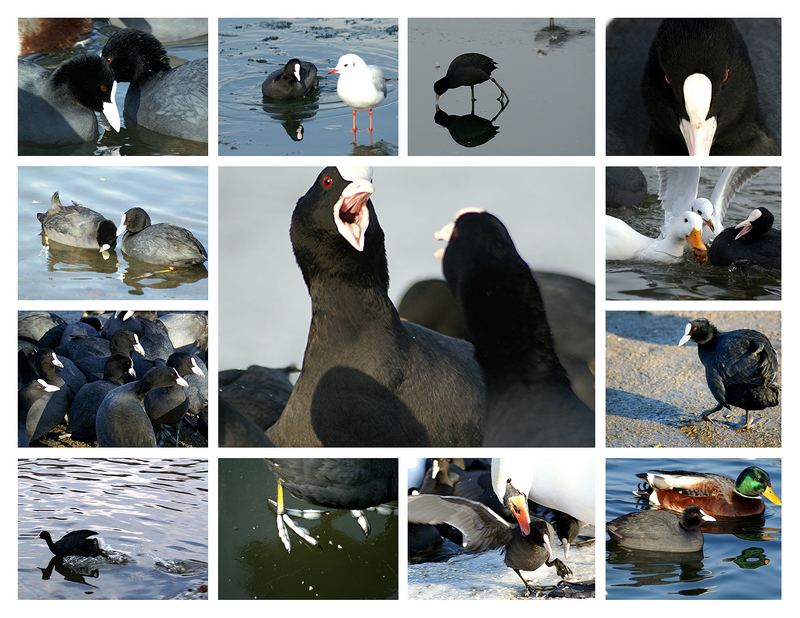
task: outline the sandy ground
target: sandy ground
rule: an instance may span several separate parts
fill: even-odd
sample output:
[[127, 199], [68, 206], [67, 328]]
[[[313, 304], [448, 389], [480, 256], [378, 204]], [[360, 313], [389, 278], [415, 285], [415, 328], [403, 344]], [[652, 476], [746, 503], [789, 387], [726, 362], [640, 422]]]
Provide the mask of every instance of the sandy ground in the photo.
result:
[[[524, 586], [516, 573], [505, 565], [500, 549], [477, 554], [464, 554], [443, 562], [408, 564], [408, 595], [410, 599], [526, 599]], [[569, 560], [564, 560], [562, 548], [557, 542], [553, 548], [555, 558], [561, 559], [573, 572], [569, 582], [594, 582], [595, 553], [595, 543], [570, 548]], [[561, 581], [554, 568], [544, 565], [534, 572], [523, 572], [526, 578], [533, 586], [556, 586]]]
[[[701, 412], [717, 405], [707, 386], [703, 366], [698, 357], [696, 345], [691, 342], [679, 348], [677, 344], [684, 332], [686, 323], [697, 317], [706, 317], [722, 331], [748, 328], [762, 332], [769, 338], [781, 363], [780, 312], [608, 312], [606, 326], [606, 437], [608, 447], [781, 447], [781, 406], [751, 413], [752, 427], [744, 430], [744, 410], [720, 411], [713, 416], [714, 422], [702, 421]], [[782, 384], [779, 371], [778, 384]]]

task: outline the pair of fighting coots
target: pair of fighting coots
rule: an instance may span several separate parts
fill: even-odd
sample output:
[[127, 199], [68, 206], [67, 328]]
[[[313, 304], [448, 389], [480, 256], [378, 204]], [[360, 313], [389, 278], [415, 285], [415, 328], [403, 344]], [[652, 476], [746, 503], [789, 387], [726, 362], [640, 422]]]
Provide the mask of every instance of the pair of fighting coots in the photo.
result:
[[117, 82], [131, 82], [125, 98], [125, 119], [131, 125], [137, 125], [161, 134], [199, 142], [207, 142], [208, 104], [208, 59], [194, 60], [173, 68], [161, 43], [151, 34], [133, 29], [124, 29], [111, 36], [99, 56], [80, 54], [68, 60], [51, 72], [31, 62], [20, 61], [18, 65], [18, 140], [24, 143], [58, 145], [95, 141], [99, 135], [95, 112], [102, 112], [116, 132], [120, 129], [119, 113], [116, 106], [115, 95]]
[[207, 259], [207, 252], [201, 242], [187, 229], [166, 223], [152, 224], [149, 215], [141, 208], [132, 208], [125, 212], [119, 226], [95, 211], [74, 202], [69, 206], [63, 206], [58, 191], [52, 195], [50, 209], [44, 213], [37, 213], [37, 219], [41, 222], [42, 232], [47, 241], [54, 241], [70, 247], [99, 250], [105, 257], [116, 245], [118, 235], [122, 235], [121, 248], [128, 257], [147, 263], [176, 267], [188, 267], [204, 263]]
[[[266, 436], [278, 446], [494, 445], [509, 446], [591, 446], [594, 441], [594, 415], [574, 394], [556, 354], [538, 286], [501, 221], [485, 212], [465, 212], [450, 226], [443, 267], [448, 283], [463, 309], [475, 346], [401, 320], [388, 295], [389, 279], [383, 232], [370, 198], [374, 190], [369, 169], [329, 168], [324, 169], [293, 211], [290, 234], [294, 252], [312, 300], [312, 319], [301, 373], [279, 418], [269, 429]], [[222, 387], [221, 411], [244, 421]]]
[[[609, 154], [702, 155], [780, 155], [779, 146], [766, 127], [775, 124], [775, 120], [763, 118], [759, 105], [759, 85], [747, 45], [734, 19], [663, 19], [656, 27], [652, 20], [616, 20], [608, 26], [608, 96]], [[759, 42], [754, 50], [765, 56], [759, 70], [768, 71], [780, 64], [780, 24], [774, 26], [754, 20], [741, 20], [752, 22], [750, 40]], [[765, 38], [777, 30], [778, 42], [765, 42]], [[780, 97], [769, 91], [763, 100]]]
[[207, 317], [202, 314], [175, 312], [158, 316], [154, 313], [129, 311], [84, 316], [81, 321], [69, 324], [55, 314], [32, 312], [19, 315], [18, 390], [19, 446], [25, 446], [39, 440], [67, 419], [67, 431], [73, 439], [86, 442], [98, 442], [100, 446], [154, 446], [165, 441], [168, 428], [178, 429], [173, 442], [179, 443], [181, 422], [186, 414], [197, 415], [198, 430], [207, 436], [207, 371], [203, 360], [207, 344]]

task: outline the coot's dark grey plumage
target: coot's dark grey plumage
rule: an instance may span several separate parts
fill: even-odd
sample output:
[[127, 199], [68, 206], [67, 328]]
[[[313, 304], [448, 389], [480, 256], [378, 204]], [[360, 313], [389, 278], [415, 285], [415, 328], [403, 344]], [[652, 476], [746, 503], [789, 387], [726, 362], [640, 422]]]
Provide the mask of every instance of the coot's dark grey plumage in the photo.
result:
[[199, 142], [208, 142], [208, 58], [192, 60], [172, 69], [165, 49], [153, 35], [136, 29], [123, 29], [112, 35], [102, 50], [102, 56], [112, 70], [117, 81], [130, 83], [125, 99], [124, 113], [127, 123], [140, 126], [159, 133]]
[[174, 312], [162, 313], [158, 315], [158, 320], [166, 328], [170, 341], [175, 349], [195, 343], [201, 350], [206, 350], [208, 346], [208, 316], [206, 312], [192, 311], [176, 311]]
[[115, 130], [119, 130], [119, 116], [113, 96], [115, 89], [114, 74], [105, 62], [96, 55], [81, 54], [72, 57], [51, 72], [31, 62], [23, 61], [18, 62], [18, 140], [24, 143], [48, 145], [76, 144], [95, 141], [99, 134], [95, 112], [102, 112]]
[[[192, 387], [188, 380], [192, 376], [205, 380], [205, 372], [195, 357], [184, 353], [173, 353], [166, 362], [166, 367], [172, 367], [186, 382], [186, 387], [176, 384], [151, 390], [145, 397], [144, 404], [147, 413], [154, 425], [173, 425], [178, 424], [190, 409], [190, 399], [189, 394]], [[201, 387], [207, 391], [207, 384], [201, 383]], [[193, 387], [197, 390], [198, 384]], [[195, 397], [200, 396], [196, 392]]]
[[286, 63], [283, 67], [274, 71], [267, 76], [261, 86], [263, 96], [271, 99], [286, 100], [304, 97], [316, 88], [318, 84], [317, 69], [315, 65], [309, 62], [293, 58]]
[[68, 411], [74, 394], [57, 372], [57, 367], [53, 361], [53, 351], [48, 349], [40, 349], [35, 355], [35, 369], [39, 377], [22, 387], [18, 392], [18, 414], [20, 422], [24, 422], [29, 442], [34, 442], [45, 436], [51, 429], [63, 422]]
[[37, 218], [41, 224], [42, 232], [48, 239], [68, 246], [102, 251], [108, 251], [116, 246], [116, 225], [99, 213], [75, 202], [70, 206], [64, 206], [60, 200], [59, 193], [55, 192], [52, 196], [50, 209], [44, 213], [37, 213]]
[[657, 31], [650, 50], [642, 81], [642, 95], [651, 121], [646, 153], [662, 155], [708, 154], [717, 155], [779, 155], [776, 143], [758, 122], [758, 106], [757, 83], [746, 44], [733, 19], [687, 19], [664, 19]]
[[96, 536], [99, 533], [89, 530], [79, 530], [70, 532], [54, 543], [51, 536], [48, 531], [43, 531], [39, 534], [39, 538], [44, 539], [52, 553], [56, 556], [61, 557], [74, 556], [93, 557], [105, 555], [103, 551], [99, 546], [98, 540], [90, 537]]
[[68, 417], [68, 431], [73, 439], [88, 442], [96, 441], [96, 420], [97, 412], [106, 395], [114, 389], [122, 385], [136, 377], [130, 356], [115, 354], [105, 359], [97, 359], [103, 361], [104, 366], [102, 379], [89, 382], [78, 391], [71, 405]]
[[55, 313], [35, 311], [21, 312], [18, 315], [18, 337], [45, 347], [55, 348], [59, 343], [64, 329], [67, 325], [66, 321]]
[[688, 324], [679, 345], [692, 341], [697, 343], [699, 357], [705, 368], [707, 384], [718, 405], [703, 412], [703, 419], [708, 421], [713, 413], [725, 408], [738, 407], [746, 411], [745, 427], [750, 425], [750, 410], [761, 410], [779, 405], [780, 389], [776, 382], [778, 367], [777, 355], [769, 339], [762, 333], [749, 329], [741, 329], [722, 333], [705, 318], [698, 318]]
[[89, 355], [79, 359], [76, 363], [77, 367], [84, 373], [88, 381], [92, 381], [102, 378], [106, 363], [111, 356], [118, 355], [131, 359], [134, 352], [141, 355], [144, 355], [144, 349], [140, 343], [138, 335], [129, 331], [123, 330], [119, 330], [111, 337], [109, 347], [109, 354]]
[[567, 375], [556, 354], [542, 297], [528, 265], [519, 255], [505, 226], [493, 215], [483, 212], [465, 212], [455, 221], [443, 259], [443, 269], [446, 280], [463, 310], [487, 387], [487, 414], [484, 426], [483, 446], [592, 446], [594, 442], [594, 413], [572, 392]]
[[277, 446], [409, 446], [413, 445], [476, 446], [481, 440], [480, 426], [484, 400], [483, 380], [469, 344], [402, 321], [388, 295], [389, 280], [383, 233], [370, 198], [373, 188], [368, 168], [325, 168], [294, 209], [290, 233], [295, 256], [312, 298], [312, 318], [302, 371], [283, 414], [267, 433]]
[[172, 367], [158, 367], [150, 370], [141, 380], [117, 387], [104, 398], [97, 412], [96, 429], [99, 446], [118, 447], [157, 447], [155, 434], [150, 420], [144, 408], [143, 399], [152, 389], [177, 384], [185, 387], [186, 383]]
[[128, 209], [123, 216], [121, 224], [116, 231], [117, 235], [124, 234], [121, 247], [126, 256], [143, 262], [160, 265], [183, 267], [201, 264], [207, 260], [207, 251], [197, 238], [187, 229], [167, 223], [152, 224], [149, 215], [141, 208]]
[[708, 251], [709, 262], [717, 266], [728, 266], [735, 263], [740, 263], [745, 266], [757, 266], [768, 269], [780, 270], [782, 261], [781, 231], [773, 228], [774, 216], [766, 207], [756, 207], [745, 220], [734, 226], [726, 228], [716, 236]]
[[269, 447], [273, 445], [264, 432], [253, 421], [241, 414], [232, 406], [220, 398], [219, 403], [219, 446], [224, 447]]
[[288, 401], [293, 387], [287, 375], [296, 368], [290, 367], [279, 369], [252, 365], [245, 370], [232, 369], [220, 372], [218, 380], [219, 390], [219, 398], [255, 423], [262, 432], [272, 426], [280, 416]]
[[634, 512], [617, 518], [607, 523], [606, 529], [612, 540], [622, 547], [633, 550], [658, 552], [685, 553], [698, 551], [703, 548], [704, 538], [700, 528], [704, 519], [711, 521], [714, 519], [706, 515], [695, 505], [686, 508], [681, 516], [666, 510], [647, 510]]
[[522, 575], [521, 571], [534, 571], [543, 565], [555, 567], [559, 578], [565, 578], [572, 572], [561, 560], [552, 557], [551, 542], [555, 535], [552, 526], [544, 520], [530, 517], [527, 508], [527, 500], [509, 481], [504, 499], [506, 505], [518, 521], [518, 525], [511, 525], [483, 504], [460, 497], [423, 494], [408, 497], [408, 518], [410, 523], [425, 524], [448, 524], [463, 532], [463, 548], [474, 553], [504, 547], [504, 563], [515, 571], [525, 585], [527, 595], [535, 590]]
[[479, 53], [466, 53], [458, 56], [452, 60], [444, 77], [435, 82], [434, 87], [437, 104], [440, 96], [450, 89], [468, 85], [471, 90], [471, 99], [475, 102], [474, 86], [490, 80], [497, 86], [501, 94], [498, 100], [508, 97], [507, 93], [491, 75], [497, 67], [497, 63], [489, 57]]

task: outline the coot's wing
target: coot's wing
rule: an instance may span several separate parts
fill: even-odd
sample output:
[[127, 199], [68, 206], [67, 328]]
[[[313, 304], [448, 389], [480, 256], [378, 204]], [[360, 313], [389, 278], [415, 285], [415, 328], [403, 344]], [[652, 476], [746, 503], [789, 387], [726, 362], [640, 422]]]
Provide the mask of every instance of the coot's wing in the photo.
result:
[[715, 368], [726, 383], [757, 386], [771, 383], [777, 373], [777, 357], [767, 337], [757, 331], [749, 330], [741, 330], [722, 334], [715, 359]]
[[715, 225], [720, 224], [718, 229], [722, 229], [722, 225], [729, 204], [740, 189], [754, 176], [764, 169], [763, 167], [726, 167], [717, 181], [711, 197], [711, 201], [714, 209]]
[[68, 533], [61, 538], [59, 542], [79, 543], [92, 536], [96, 536], [98, 533], [94, 531], [88, 530], [76, 530]]
[[659, 192], [658, 197], [664, 211], [664, 225], [662, 229], [662, 237], [663, 237], [673, 218], [688, 210], [692, 202], [697, 196], [701, 167], [658, 167], [659, 185]]
[[484, 505], [467, 499], [454, 496], [439, 496], [431, 494], [421, 494], [408, 497], [408, 519], [410, 523], [429, 524], [437, 524], [446, 523], [460, 530], [464, 538], [463, 547], [469, 551], [480, 552], [508, 545], [513, 537], [513, 527]]

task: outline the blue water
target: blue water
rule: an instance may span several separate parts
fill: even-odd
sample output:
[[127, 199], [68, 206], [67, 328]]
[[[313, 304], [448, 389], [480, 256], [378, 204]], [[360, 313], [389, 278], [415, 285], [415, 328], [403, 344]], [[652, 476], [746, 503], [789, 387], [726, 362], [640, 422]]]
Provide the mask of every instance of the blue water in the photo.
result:
[[[227, 155], [396, 155], [398, 147], [398, 28], [396, 19], [371, 18], [367, 19], [293, 19], [289, 20], [219, 19], [219, 154]], [[358, 114], [358, 132], [354, 142], [351, 109], [340, 100], [336, 91], [338, 76], [327, 74], [327, 70], [336, 66], [338, 58], [347, 53], [356, 53], [366, 62], [382, 69], [386, 78], [390, 78], [386, 98], [373, 110], [373, 135], [367, 131], [368, 117], [364, 111]], [[262, 100], [261, 84], [268, 74], [283, 66], [293, 56], [312, 63], [318, 68], [319, 92], [300, 101], [274, 102]], [[302, 125], [302, 140], [296, 139]]]
[[[19, 155], [84, 155], [107, 156], [130, 155], [187, 155], [202, 156], [207, 155], [207, 143], [200, 143], [163, 135], [137, 127], [126, 127], [123, 110], [128, 83], [118, 83], [116, 100], [121, 122], [121, 131], [117, 133], [111, 129], [104, 130], [105, 119], [98, 114], [100, 134], [96, 143], [90, 143], [57, 147], [49, 146], [19, 145]], [[108, 39], [117, 29], [102, 20], [95, 20], [93, 29], [86, 44], [67, 51], [44, 54], [32, 54], [23, 58], [49, 69], [53, 69], [76, 54], [86, 53], [99, 55]], [[175, 67], [189, 61], [208, 57], [208, 44], [207, 35], [185, 41], [164, 43], [171, 65]]]
[[[171, 459], [41, 459], [18, 461], [19, 482], [18, 487], [18, 594], [20, 599], [169, 599], [184, 595], [194, 599], [204, 596], [198, 589], [208, 584], [208, 466], [205, 460]], [[97, 531], [101, 546], [113, 554], [113, 559], [69, 557], [58, 563], [38, 533], [48, 529], [55, 542], [68, 532], [83, 529]]]
[[[322, 549], [312, 549], [291, 532], [292, 552], [287, 553], [278, 536], [275, 513], [270, 508], [267, 501], [276, 498], [277, 481], [262, 459], [220, 459], [219, 467], [219, 599], [397, 599], [398, 561], [397, 516], [366, 512], [371, 529], [367, 538], [349, 512], [335, 510], [315, 521], [294, 518], [297, 524], [308, 529], [313, 537], [319, 539]], [[316, 509], [320, 507], [298, 499], [285, 492], [286, 507]]]
[[45, 246], [41, 236], [41, 226], [35, 214], [48, 210], [53, 192], [58, 191], [63, 204], [70, 204], [73, 200], [102, 214], [118, 225], [125, 210], [136, 206], [145, 208], [154, 224], [164, 222], [188, 228], [209, 251], [207, 168], [203, 167], [20, 167], [18, 200], [19, 224], [18, 252], [19, 298], [26, 300], [106, 300], [140, 298], [148, 300], [207, 299], [207, 271], [205, 266], [169, 270], [128, 262], [118, 245], [106, 261], [98, 252], [67, 247], [56, 243]]
[[[705, 544], [701, 555], [650, 554], [646, 552], [631, 554], [623, 550], [607, 552], [607, 591], [609, 599], [668, 599], [691, 598], [714, 599], [781, 599], [781, 508], [766, 501], [765, 523], [747, 523], [735, 528], [708, 523], [703, 526]], [[781, 460], [777, 459], [608, 459], [606, 469], [606, 522], [647, 506], [631, 494], [640, 481], [634, 474], [652, 469], [699, 471], [726, 475], [734, 479], [746, 466], [757, 465], [768, 472], [776, 495], [782, 496]]]

